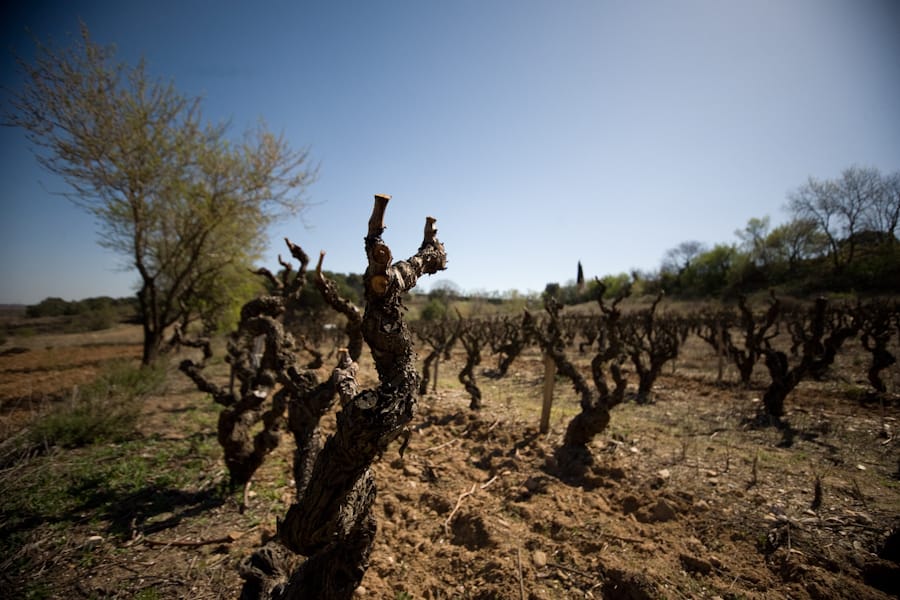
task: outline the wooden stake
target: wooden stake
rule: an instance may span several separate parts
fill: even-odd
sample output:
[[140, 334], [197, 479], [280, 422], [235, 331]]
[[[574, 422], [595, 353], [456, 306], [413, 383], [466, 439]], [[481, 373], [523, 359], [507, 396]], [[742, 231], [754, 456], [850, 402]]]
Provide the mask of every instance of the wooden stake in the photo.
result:
[[540, 424], [540, 433], [546, 434], [549, 430], [550, 415], [553, 401], [553, 391], [557, 369], [555, 362], [551, 356], [545, 353], [544, 356], [544, 363], [545, 369], [544, 374], [543, 401]]

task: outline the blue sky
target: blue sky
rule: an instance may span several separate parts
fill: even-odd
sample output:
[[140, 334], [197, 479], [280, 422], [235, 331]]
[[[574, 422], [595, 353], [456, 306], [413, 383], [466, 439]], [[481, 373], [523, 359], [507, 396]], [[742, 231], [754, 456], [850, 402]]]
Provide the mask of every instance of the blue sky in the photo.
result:
[[[33, 50], [26, 27], [43, 40], [65, 41], [83, 19], [97, 42], [117, 45], [119, 58], [133, 64], [144, 56], [153, 75], [172, 80], [182, 93], [202, 96], [208, 120], [229, 119], [235, 138], [261, 118], [298, 148], [308, 147], [321, 172], [308, 194], [312, 204], [302, 217], [275, 225], [265, 266], [274, 268], [286, 234], [312, 254], [326, 249], [326, 269], [361, 273], [365, 265], [362, 241], [374, 193], [391, 193], [386, 238], [397, 258], [410, 255], [420, 244], [425, 215], [434, 216], [449, 256], [449, 268], [422, 287], [447, 279], [466, 291], [542, 290], [547, 282], [573, 280], [580, 259], [588, 276], [658, 268], [665, 251], [687, 240], [732, 243], [749, 218], [769, 215], [775, 225], [786, 220], [785, 197], [810, 177], [833, 178], [850, 165], [900, 171], [900, 2], [812, 0], [552, 1], [514, 0], [256, 1], [52, 2], [11, 0], [2, 8], [2, 85], [16, 85], [13, 51], [27, 58]], [[33, 303], [51, 295], [73, 300], [96, 295], [129, 296], [137, 279], [120, 258], [98, 247], [94, 221], [58, 194], [64, 185], [38, 167], [20, 131], [0, 127], [0, 303]]]

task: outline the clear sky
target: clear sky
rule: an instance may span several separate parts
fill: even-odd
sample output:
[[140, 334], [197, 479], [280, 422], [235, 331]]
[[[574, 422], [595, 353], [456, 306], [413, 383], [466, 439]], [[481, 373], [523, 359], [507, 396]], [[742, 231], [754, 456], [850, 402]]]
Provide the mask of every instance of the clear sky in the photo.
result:
[[[774, 225], [786, 221], [786, 195], [811, 177], [833, 178], [850, 165], [900, 171], [900, 2], [867, 0], [577, 0], [191, 1], [6, 1], [2, 10], [2, 84], [16, 85], [13, 51], [27, 58], [33, 49], [26, 27], [40, 38], [64, 42], [83, 18], [96, 42], [117, 45], [118, 57], [133, 64], [145, 56], [152, 75], [172, 80], [182, 93], [202, 96], [208, 120], [230, 119], [235, 138], [261, 118], [297, 148], [308, 147], [321, 170], [304, 217], [274, 226], [265, 266], [276, 269], [285, 234], [312, 254], [325, 249], [327, 270], [362, 273], [365, 263], [362, 242], [374, 192], [392, 194], [385, 237], [397, 258], [411, 255], [420, 243], [425, 215], [434, 216], [449, 257], [449, 269], [430, 281], [450, 280], [466, 291], [542, 290], [546, 283], [574, 280], [579, 259], [588, 277], [658, 267], [665, 251], [687, 240], [732, 243], [749, 218], [769, 215]], [[20, 131], [0, 127], [0, 303], [34, 303], [50, 295], [71, 299], [132, 294], [137, 274], [122, 270], [122, 259], [98, 247], [94, 221], [57, 194], [64, 186], [38, 167]]]

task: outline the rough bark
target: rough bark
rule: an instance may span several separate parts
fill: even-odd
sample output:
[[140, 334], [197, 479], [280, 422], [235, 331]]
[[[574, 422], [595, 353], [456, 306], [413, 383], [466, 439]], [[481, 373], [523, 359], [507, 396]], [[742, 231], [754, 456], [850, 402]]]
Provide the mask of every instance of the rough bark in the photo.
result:
[[441, 358], [449, 359], [450, 353], [458, 338], [461, 323], [458, 319], [454, 320], [445, 317], [439, 320], [431, 321], [420, 320], [412, 324], [412, 328], [418, 339], [430, 349], [428, 353], [423, 360], [419, 393], [421, 395], [427, 394], [429, 382], [432, 384], [432, 391], [437, 391], [438, 371]]
[[896, 363], [896, 357], [887, 349], [892, 336], [900, 327], [900, 312], [897, 305], [891, 306], [888, 302], [876, 300], [864, 305], [860, 303], [856, 309], [860, 325], [860, 332], [862, 345], [872, 356], [870, 365], [867, 371], [867, 379], [877, 393], [882, 394], [887, 393], [887, 387], [879, 373]]
[[466, 360], [459, 374], [458, 378], [470, 396], [470, 402], [469, 409], [479, 411], [482, 407], [482, 394], [477, 384], [475, 374], [475, 367], [481, 363], [481, 351], [486, 341], [483, 329], [484, 324], [474, 319], [464, 320], [460, 315], [459, 339], [466, 351]]
[[[285, 409], [290, 399], [285, 388], [274, 394], [277, 385], [285, 383], [282, 374], [295, 370], [296, 352], [301, 346], [282, 326], [281, 319], [288, 305], [298, 297], [305, 283], [308, 257], [299, 246], [285, 239], [292, 256], [301, 263], [295, 276], [289, 264], [280, 261], [286, 267], [279, 278], [264, 268], [255, 272], [269, 279], [275, 290], [273, 294], [251, 300], [242, 307], [238, 327], [228, 342], [226, 359], [231, 369], [229, 383], [222, 386], [209, 379], [203, 371], [212, 355], [209, 339], [192, 340], [185, 338], [181, 330], [176, 331], [177, 343], [203, 349], [203, 357], [199, 362], [189, 359], [182, 361], [178, 368], [195, 383], [199, 390], [210, 394], [215, 402], [224, 407], [218, 418], [217, 437], [222, 448], [232, 490], [242, 486], [246, 489], [251, 479], [268, 454], [278, 445], [285, 423]], [[264, 426], [255, 434], [251, 433], [260, 420]]]
[[[565, 351], [566, 344], [560, 324], [559, 304], [551, 297], [545, 303], [548, 320], [544, 327], [540, 327], [532, 317], [526, 313], [526, 325], [544, 352], [555, 362], [558, 372], [569, 379], [581, 399], [580, 404], [581, 410], [568, 424], [562, 444], [555, 453], [556, 466], [564, 476], [580, 476], [594, 462], [588, 446], [595, 436], [605, 430], [610, 420], [610, 410], [623, 401], [627, 382], [620, 366], [625, 359], [619, 331], [619, 321], [621, 314], [617, 307], [620, 297], [609, 308], [602, 302], [602, 292], [599, 301], [604, 317], [600, 346], [591, 363], [592, 389], [587, 380], [567, 357]], [[607, 370], [615, 386], [610, 390], [606, 374]]]
[[778, 424], [784, 413], [784, 402], [789, 393], [807, 376], [821, 376], [833, 362], [843, 343], [858, 332], [858, 322], [848, 313], [840, 309], [829, 310], [827, 299], [819, 297], [811, 309], [804, 314], [791, 315], [788, 325], [793, 341], [792, 350], [800, 349], [800, 361], [791, 367], [787, 353], [773, 348], [770, 342], [766, 341], [765, 362], [771, 381], [763, 396], [764, 415]]
[[504, 316], [493, 320], [490, 324], [488, 332], [490, 337], [489, 341], [492, 351], [498, 358], [498, 366], [496, 370], [488, 373], [489, 377], [498, 379], [504, 377], [515, 360], [528, 345], [532, 342], [521, 319]]
[[406, 428], [413, 416], [416, 405], [419, 381], [411, 336], [403, 315], [402, 294], [412, 288], [422, 274], [432, 274], [446, 267], [446, 253], [437, 238], [433, 218], [427, 218], [424, 239], [417, 253], [408, 260], [392, 263], [391, 251], [381, 238], [384, 229], [383, 216], [389, 197], [377, 195], [365, 241], [368, 266], [365, 274], [366, 308], [362, 323], [362, 333], [371, 350], [380, 382], [377, 388], [364, 390], [348, 400], [338, 414], [336, 430], [327, 440], [317, 458], [305, 490], [289, 510], [278, 531], [278, 539], [289, 549], [308, 558], [276, 593], [278, 598], [308, 598], [339, 599], [350, 598], [365, 573], [376, 527], [371, 510], [376, 491], [371, 465]]
[[[738, 297], [738, 315], [729, 310], [724, 310], [708, 315], [700, 320], [697, 330], [698, 335], [715, 349], [717, 353], [724, 353], [733, 363], [738, 370], [741, 383], [745, 386], [749, 386], [754, 367], [765, 354], [767, 343], [778, 335], [778, 318], [782, 308], [780, 302], [772, 295], [768, 309], [763, 313], [755, 314], [744, 296]], [[732, 330], [736, 326], [739, 331], [739, 338], [732, 337]]]
[[638, 404], [650, 403], [652, 388], [666, 362], [673, 360], [677, 357], [681, 339], [679, 324], [674, 316], [661, 317], [655, 313], [662, 298], [660, 293], [649, 308], [641, 311], [623, 320], [622, 335], [626, 352], [631, 359], [639, 378], [637, 397]]

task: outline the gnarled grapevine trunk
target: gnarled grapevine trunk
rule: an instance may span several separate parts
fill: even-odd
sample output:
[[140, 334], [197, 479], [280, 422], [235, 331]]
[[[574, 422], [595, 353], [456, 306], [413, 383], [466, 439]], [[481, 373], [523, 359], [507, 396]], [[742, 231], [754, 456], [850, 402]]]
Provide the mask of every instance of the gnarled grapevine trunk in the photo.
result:
[[421, 342], [427, 345], [430, 349], [423, 361], [419, 391], [419, 395], [425, 395], [428, 391], [428, 382], [433, 382], [432, 391], [437, 391], [438, 372], [441, 356], [448, 360], [453, 346], [458, 339], [461, 321], [452, 321], [446, 317], [436, 321], [419, 321], [414, 324], [414, 332]]
[[896, 363], [896, 357], [890, 352], [888, 348], [892, 335], [900, 330], [900, 304], [891, 305], [884, 301], [875, 300], [867, 304], [859, 304], [855, 310], [860, 326], [862, 347], [871, 354], [871, 361], [867, 373], [868, 380], [877, 393], [882, 394], [887, 393], [887, 386], [880, 376], [880, 372]]
[[[288, 399], [285, 388], [275, 392], [278, 383], [282, 383], [282, 374], [295, 369], [295, 355], [298, 345], [292, 336], [285, 331], [280, 320], [289, 304], [298, 297], [304, 285], [308, 258], [301, 248], [285, 240], [292, 255], [301, 265], [295, 277], [288, 263], [281, 263], [285, 268], [279, 278], [264, 268], [256, 272], [268, 278], [276, 291], [272, 294], [251, 300], [242, 307], [238, 327], [229, 340], [226, 361], [232, 366], [228, 386], [220, 386], [210, 379], [204, 371], [207, 361], [212, 355], [209, 339], [192, 340], [184, 339], [180, 330], [176, 332], [177, 343], [203, 349], [203, 359], [198, 362], [188, 359], [182, 361], [179, 367], [195, 384], [202, 391], [210, 394], [215, 402], [223, 406], [218, 422], [218, 440], [223, 449], [232, 488], [244, 487], [244, 505], [250, 480], [265, 458], [278, 445], [285, 422], [285, 410]], [[254, 435], [253, 430], [261, 420], [264, 427]]]
[[807, 376], [820, 376], [830, 367], [843, 343], [858, 332], [859, 326], [856, 318], [839, 308], [829, 310], [827, 299], [819, 297], [807, 314], [789, 315], [788, 322], [794, 348], [799, 348], [801, 353], [800, 362], [793, 366], [790, 365], [787, 353], [774, 348], [767, 342], [764, 354], [771, 381], [763, 396], [763, 408], [766, 416], [778, 424], [784, 413], [784, 403], [788, 394]]
[[485, 342], [484, 330], [485, 324], [474, 319], [464, 320], [460, 314], [459, 339], [466, 352], [466, 361], [458, 376], [458, 380], [462, 383], [470, 397], [469, 409], [479, 411], [482, 407], [482, 393], [476, 382], [475, 369], [481, 362], [481, 350]]
[[[606, 429], [610, 420], [610, 410], [623, 401], [627, 383], [621, 365], [625, 358], [620, 338], [618, 321], [621, 315], [616, 305], [622, 298], [618, 298], [612, 306], [608, 307], [602, 302], [602, 289], [599, 301], [604, 318], [600, 347], [591, 362], [591, 372], [595, 389], [591, 389], [590, 385], [566, 355], [563, 334], [560, 328], [559, 305], [552, 297], [545, 303], [549, 319], [546, 329], [541, 330], [531, 318], [526, 319], [526, 326], [535, 337], [542, 349], [555, 363], [559, 374], [568, 378], [581, 398], [581, 411], [572, 418], [567, 427], [562, 446], [557, 449], [555, 458], [559, 471], [565, 475], [580, 476], [593, 461], [588, 445], [596, 435]], [[606, 379], [605, 368], [609, 371], [615, 385], [611, 390]]]
[[[259, 586], [279, 598], [349, 599], [365, 573], [376, 529], [375, 519], [371, 511], [375, 496], [375, 483], [371, 465], [406, 428], [413, 416], [417, 400], [419, 379], [410, 332], [404, 319], [401, 295], [413, 287], [420, 276], [443, 270], [446, 265], [446, 253], [437, 238], [433, 218], [426, 218], [424, 239], [417, 253], [408, 260], [392, 263], [391, 251], [381, 238], [384, 229], [383, 216], [390, 197], [376, 195], [365, 243], [368, 265], [365, 275], [366, 307], [362, 322], [362, 333], [371, 350], [380, 382], [377, 388], [365, 390], [347, 400], [337, 417], [336, 431], [327, 440], [318, 455], [305, 489], [289, 510], [279, 529], [278, 538], [289, 550], [308, 557], [283, 586]], [[279, 568], [260, 566], [255, 572], [265, 574], [267, 570], [279, 577]]]
[[626, 352], [631, 359], [638, 377], [637, 403], [642, 404], [650, 402], [652, 389], [665, 363], [677, 357], [681, 339], [680, 334], [680, 324], [675, 316], [663, 316], [655, 314], [662, 297], [660, 293], [649, 308], [638, 312], [623, 321], [622, 336]]

